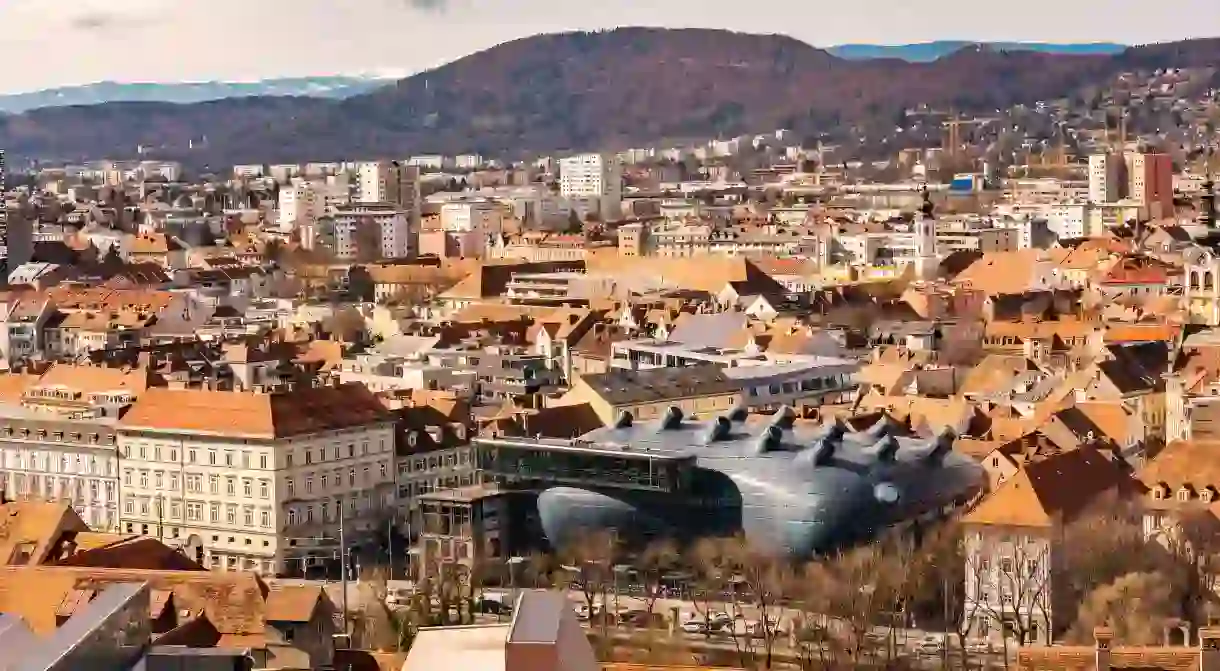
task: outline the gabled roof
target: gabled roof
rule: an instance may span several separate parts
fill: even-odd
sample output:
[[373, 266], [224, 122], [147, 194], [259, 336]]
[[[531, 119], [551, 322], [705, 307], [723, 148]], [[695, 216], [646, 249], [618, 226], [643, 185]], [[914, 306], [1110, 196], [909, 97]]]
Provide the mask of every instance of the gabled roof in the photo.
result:
[[314, 585], [277, 585], [271, 589], [266, 598], [265, 619], [270, 622], [283, 622], [304, 623], [312, 620], [316, 610], [323, 601], [324, 595], [321, 587]]
[[1120, 466], [1097, 450], [1089, 447], [1083, 447], [1029, 463], [984, 500], [963, 519], [968, 524], [1027, 527], [1051, 527], [1080, 513], [1105, 492], [1113, 492], [1126, 496], [1143, 490], [1142, 486], [1128, 476]]
[[125, 428], [216, 435], [240, 436], [269, 439], [327, 431], [392, 421], [392, 415], [366, 386], [355, 383], [331, 387], [322, 387], [267, 394], [227, 391], [150, 389], [139, 398], [119, 423]]

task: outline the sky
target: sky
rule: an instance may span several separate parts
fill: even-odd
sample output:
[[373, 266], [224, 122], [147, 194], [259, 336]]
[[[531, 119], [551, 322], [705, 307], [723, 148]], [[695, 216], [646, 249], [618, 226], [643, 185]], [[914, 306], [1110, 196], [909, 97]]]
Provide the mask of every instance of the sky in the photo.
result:
[[985, 0], [739, 0], [617, 0], [584, 3], [565, 0], [0, 0], [0, 94], [101, 81], [160, 81], [249, 80], [273, 77], [380, 72], [405, 75], [434, 67], [496, 44], [537, 33], [636, 25], [722, 28], [755, 33], [784, 33], [817, 46], [851, 43], [897, 44], [938, 40], [1085, 42], [1145, 43], [1196, 37], [1220, 37], [1220, 0], [1027, 0], [1000, 2]]

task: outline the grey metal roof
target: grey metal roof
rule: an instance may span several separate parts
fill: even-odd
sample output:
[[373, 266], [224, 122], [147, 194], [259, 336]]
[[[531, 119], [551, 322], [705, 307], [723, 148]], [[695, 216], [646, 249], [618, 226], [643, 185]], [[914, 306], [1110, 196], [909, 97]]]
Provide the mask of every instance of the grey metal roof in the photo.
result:
[[621, 450], [623, 454], [661, 454], [693, 460], [691, 477], [703, 483], [697, 491], [703, 501], [694, 508], [679, 495], [671, 499], [644, 496], [603, 486], [560, 485], [544, 489], [538, 496], [538, 509], [544, 531], [551, 543], [562, 544], [591, 528], [639, 529], [656, 526], [652, 533], [744, 533], [753, 543], [801, 557], [873, 536], [887, 526], [939, 511], [977, 491], [986, 482], [981, 468], [974, 461], [951, 450], [952, 437], [949, 433], [929, 439], [896, 435], [887, 417], [864, 431], [853, 431], [838, 422], [822, 426], [797, 424], [790, 408], [768, 418], [748, 418], [741, 412], [707, 421], [688, 421], [674, 408], [659, 422], [633, 424], [626, 421], [591, 432], [574, 441], [596, 451]]
[[666, 400], [736, 393], [741, 391], [740, 384], [727, 376], [721, 367], [709, 364], [685, 367], [668, 367], [637, 371], [615, 369], [605, 373], [583, 376], [582, 380], [611, 405], [661, 402]]

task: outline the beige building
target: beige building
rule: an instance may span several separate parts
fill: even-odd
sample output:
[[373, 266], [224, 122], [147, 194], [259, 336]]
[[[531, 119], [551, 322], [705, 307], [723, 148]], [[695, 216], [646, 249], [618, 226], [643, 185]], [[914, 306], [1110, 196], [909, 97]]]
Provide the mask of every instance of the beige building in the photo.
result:
[[155, 535], [171, 543], [185, 546], [212, 569], [253, 570], [268, 574], [285, 572], [288, 562], [308, 557], [315, 538], [337, 538], [342, 517], [350, 539], [369, 527], [371, 519], [394, 505], [394, 422], [379, 401], [361, 384], [270, 394], [184, 390], [152, 389], [142, 395], [120, 422], [119, 448], [121, 464], [122, 531]]
[[742, 385], [728, 376], [718, 365], [704, 365], [679, 368], [659, 368], [637, 371], [614, 369], [606, 373], [576, 377], [572, 383], [572, 389], [557, 403], [563, 405], [588, 403], [607, 426], [615, 423], [622, 412], [629, 412], [635, 420], [647, 421], [662, 417], [670, 407], [678, 407], [686, 417], [709, 417], [726, 413], [742, 404]]

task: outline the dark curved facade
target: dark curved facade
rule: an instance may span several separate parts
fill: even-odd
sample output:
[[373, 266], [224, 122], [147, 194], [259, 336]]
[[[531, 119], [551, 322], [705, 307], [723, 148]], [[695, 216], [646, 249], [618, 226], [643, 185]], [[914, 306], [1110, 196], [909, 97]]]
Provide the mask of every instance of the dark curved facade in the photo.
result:
[[[973, 460], [950, 451], [951, 435], [928, 439], [895, 437], [885, 419], [866, 431], [852, 432], [839, 423], [812, 429], [796, 428], [790, 412], [746, 421], [744, 414], [701, 422], [683, 421], [675, 408], [661, 422], [635, 425], [626, 417], [615, 427], [597, 430], [575, 441], [480, 440], [481, 447], [527, 449], [556, 453], [561, 467], [545, 471], [522, 467], [537, 493], [538, 518], [548, 540], [556, 546], [594, 529], [614, 529], [629, 537], [671, 536], [685, 538], [741, 532], [752, 542], [782, 554], [801, 558], [869, 539], [888, 526], [937, 513], [971, 497], [985, 485], [985, 473]], [[515, 464], [498, 460], [500, 475], [510, 476]], [[628, 475], [616, 483], [616, 473]]]

